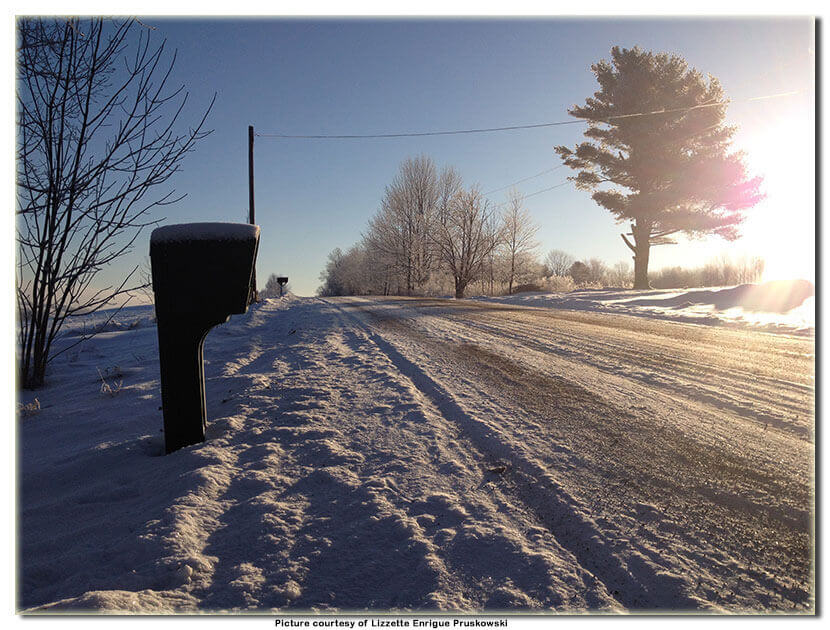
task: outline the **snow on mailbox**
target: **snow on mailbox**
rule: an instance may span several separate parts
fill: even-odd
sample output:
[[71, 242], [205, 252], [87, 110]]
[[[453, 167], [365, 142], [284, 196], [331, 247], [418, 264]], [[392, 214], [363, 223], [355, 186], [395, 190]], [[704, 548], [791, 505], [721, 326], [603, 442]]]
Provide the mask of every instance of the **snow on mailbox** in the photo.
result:
[[259, 241], [260, 229], [257, 225], [229, 223], [192, 223], [159, 227], [151, 233], [150, 254], [158, 334], [165, 444], [166, 454], [205, 440], [206, 413], [203, 352], [205, 337], [211, 328], [228, 320], [231, 314], [244, 314], [250, 301], [251, 282]]

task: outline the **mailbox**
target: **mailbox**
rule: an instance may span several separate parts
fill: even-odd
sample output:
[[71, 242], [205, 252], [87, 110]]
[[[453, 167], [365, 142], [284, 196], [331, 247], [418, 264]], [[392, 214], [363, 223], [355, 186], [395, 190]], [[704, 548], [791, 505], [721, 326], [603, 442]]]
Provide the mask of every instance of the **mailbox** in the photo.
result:
[[283, 295], [283, 292], [284, 286], [288, 281], [288, 277], [282, 276], [276, 278], [279, 285], [280, 289], [280, 297], [284, 296]]
[[231, 314], [244, 314], [251, 299], [251, 282], [259, 241], [259, 226], [230, 223], [193, 223], [160, 227], [151, 232], [150, 253], [157, 324], [166, 453], [205, 440], [206, 412], [203, 355], [204, 340], [211, 328], [228, 320]]

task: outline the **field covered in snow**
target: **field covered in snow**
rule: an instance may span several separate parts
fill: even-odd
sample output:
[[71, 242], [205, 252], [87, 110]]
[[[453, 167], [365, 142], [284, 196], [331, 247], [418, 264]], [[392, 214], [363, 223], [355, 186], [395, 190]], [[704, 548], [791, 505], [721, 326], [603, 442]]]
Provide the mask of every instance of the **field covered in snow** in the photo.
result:
[[43, 390], [20, 393], [18, 427], [18, 609], [29, 612], [89, 611], [126, 613], [221, 612], [620, 612], [810, 613], [815, 607], [813, 568], [814, 342], [808, 315], [789, 312], [751, 319], [717, 307], [691, 325], [696, 297], [665, 293], [593, 292], [561, 295], [532, 294], [494, 300], [284, 298], [264, 301], [209, 333], [204, 352], [209, 426], [207, 442], [164, 456], [156, 332], [150, 307], [128, 307], [107, 325], [102, 315], [82, 320], [61, 339], [67, 345], [96, 325], [103, 331], [57, 358]]

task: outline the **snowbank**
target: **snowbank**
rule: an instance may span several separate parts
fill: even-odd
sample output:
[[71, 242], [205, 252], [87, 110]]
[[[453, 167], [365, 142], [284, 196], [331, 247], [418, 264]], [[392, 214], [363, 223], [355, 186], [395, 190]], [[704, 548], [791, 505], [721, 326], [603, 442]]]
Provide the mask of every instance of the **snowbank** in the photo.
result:
[[796, 280], [690, 290], [654, 290], [638, 291], [619, 289], [585, 289], [562, 293], [527, 293], [498, 297], [477, 296], [472, 299], [545, 308], [600, 312], [656, 318], [696, 324], [741, 326], [771, 332], [790, 334], [813, 334], [815, 327], [815, 309], [814, 286], [806, 280]]

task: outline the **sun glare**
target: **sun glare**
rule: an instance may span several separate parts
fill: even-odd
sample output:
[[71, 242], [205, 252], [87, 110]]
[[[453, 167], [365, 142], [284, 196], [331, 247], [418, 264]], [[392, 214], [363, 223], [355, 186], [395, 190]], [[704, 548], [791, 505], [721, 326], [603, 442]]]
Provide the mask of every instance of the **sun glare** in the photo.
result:
[[750, 174], [764, 177], [762, 188], [767, 197], [747, 214], [747, 219], [742, 228], [742, 237], [733, 244], [734, 250], [763, 257], [765, 261], [764, 281], [801, 278], [815, 281], [815, 167], [813, 115], [792, 109], [774, 124], [739, 135], [735, 145], [746, 152], [746, 160]]

